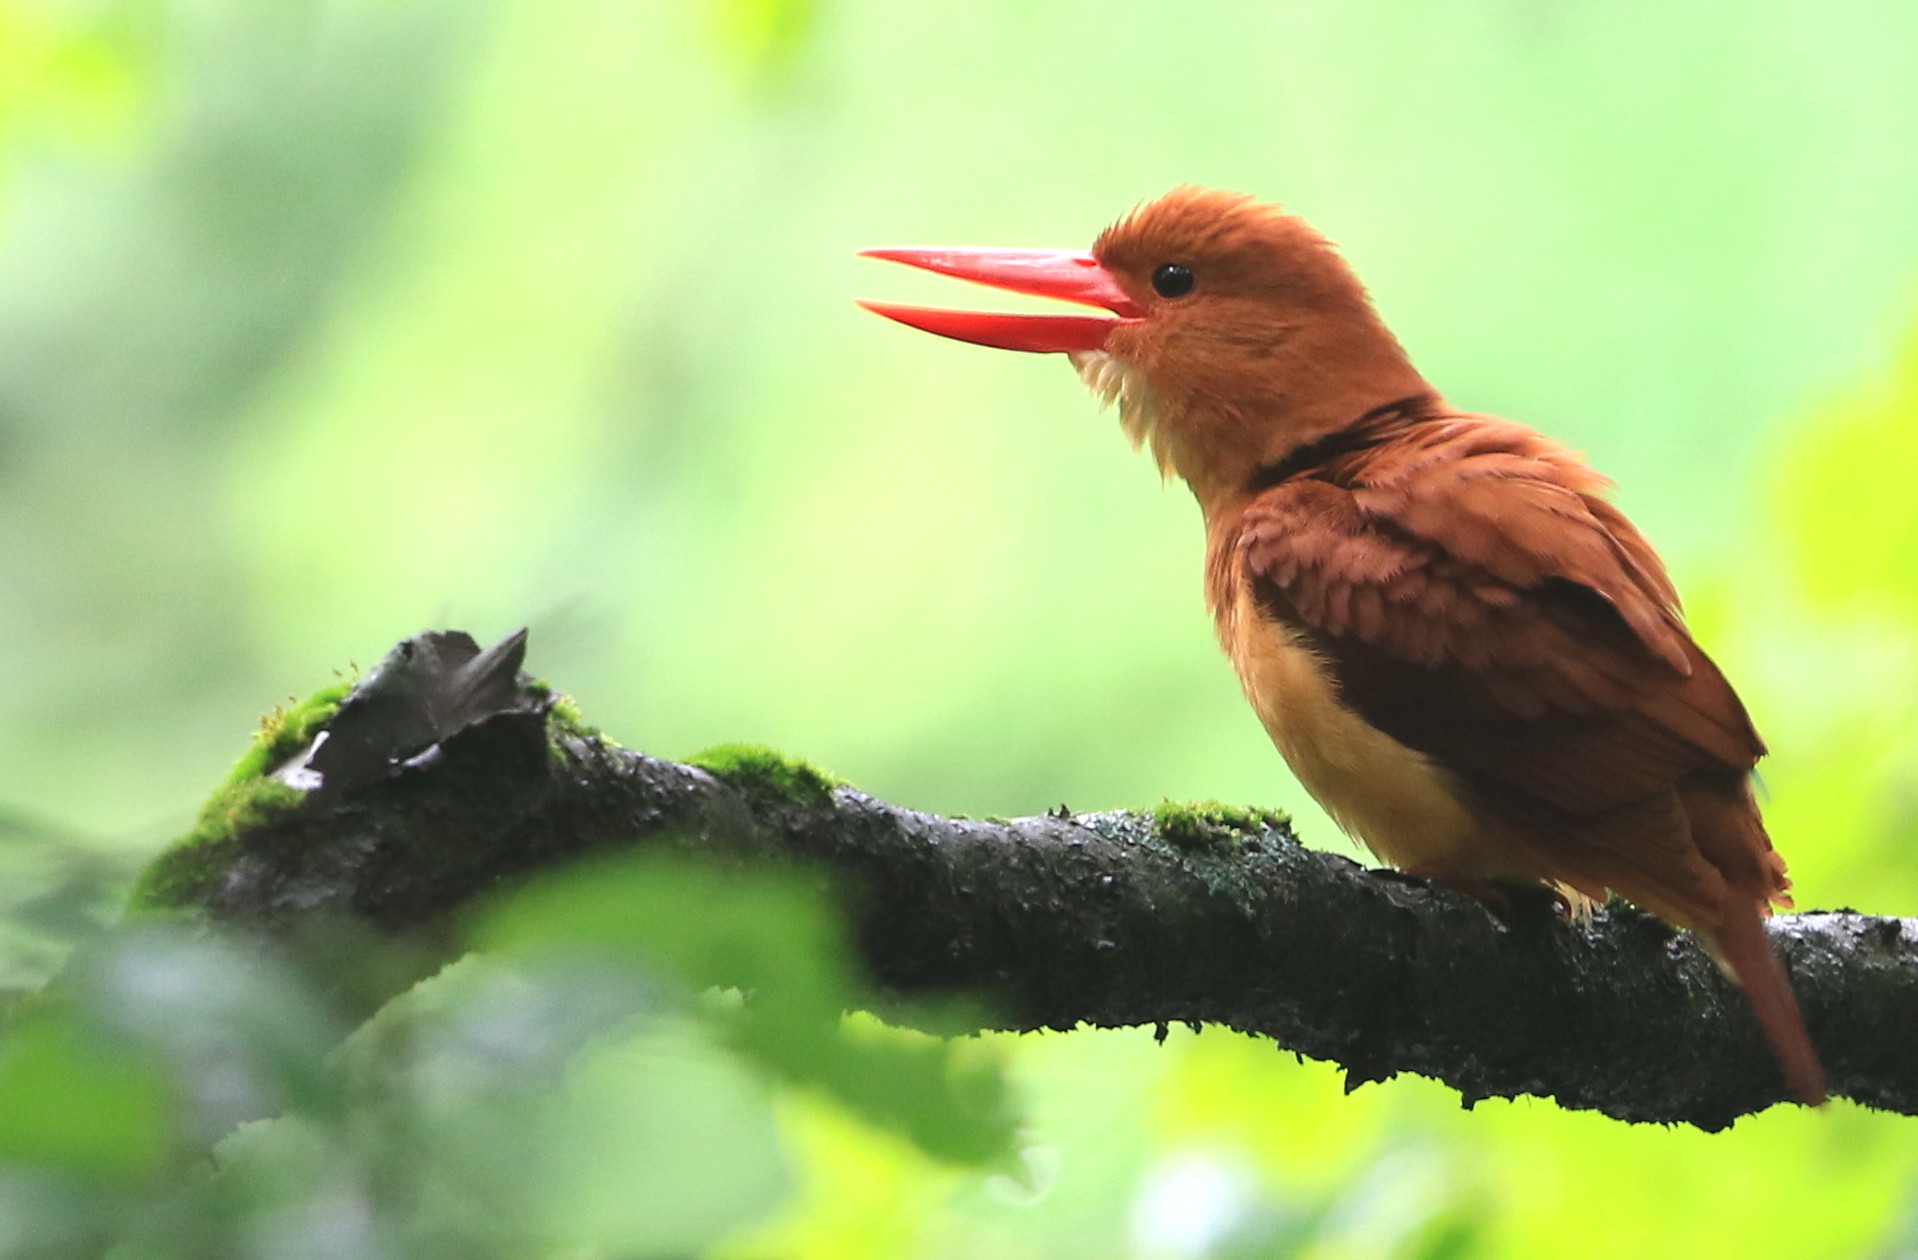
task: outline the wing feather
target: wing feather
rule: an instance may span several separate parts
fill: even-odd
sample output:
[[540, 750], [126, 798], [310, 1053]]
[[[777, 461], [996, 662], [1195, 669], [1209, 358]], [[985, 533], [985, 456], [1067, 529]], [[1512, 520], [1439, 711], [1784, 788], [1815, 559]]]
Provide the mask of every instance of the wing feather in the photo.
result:
[[1476, 417], [1447, 417], [1355, 452], [1261, 492], [1242, 517], [1238, 559], [1266, 614], [1286, 624], [1331, 665], [1342, 700], [1372, 724], [1450, 772], [1478, 806], [1534, 851], [1541, 870], [1576, 886], [1606, 885], [1694, 920], [1710, 921], [1724, 897], [1725, 879], [1694, 842], [1681, 794], [1708, 783], [1735, 792], [1764, 749], [1732, 687], [1686, 633], [1670, 582], [1651, 547], [1601, 495], [1606, 484], [1571, 455], [1524, 427]]

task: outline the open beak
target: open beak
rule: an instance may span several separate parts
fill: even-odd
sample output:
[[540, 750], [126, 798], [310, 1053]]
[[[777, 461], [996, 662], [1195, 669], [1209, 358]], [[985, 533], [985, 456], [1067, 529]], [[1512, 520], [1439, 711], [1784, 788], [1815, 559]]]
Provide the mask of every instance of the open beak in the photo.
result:
[[1033, 352], [1066, 352], [1100, 350], [1112, 328], [1141, 319], [1145, 312], [1126, 295], [1112, 275], [1088, 253], [1050, 250], [969, 248], [885, 248], [860, 251], [862, 256], [894, 261], [1002, 289], [1104, 308], [1112, 315], [1028, 315], [962, 311], [862, 301], [858, 304], [880, 315], [929, 333], [996, 348]]

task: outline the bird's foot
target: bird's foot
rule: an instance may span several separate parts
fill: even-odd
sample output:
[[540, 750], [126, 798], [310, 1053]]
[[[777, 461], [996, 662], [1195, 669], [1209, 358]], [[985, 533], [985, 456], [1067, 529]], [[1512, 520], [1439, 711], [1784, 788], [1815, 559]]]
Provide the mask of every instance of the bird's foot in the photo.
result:
[[1442, 884], [1478, 902], [1497, 921], [1510, 929], [1548, 921], [1558, 923], [1590, 919], [1590, 901], [1577, 892], [1556, 884], [1433, 876], [1424, 876], [1434, 883]]

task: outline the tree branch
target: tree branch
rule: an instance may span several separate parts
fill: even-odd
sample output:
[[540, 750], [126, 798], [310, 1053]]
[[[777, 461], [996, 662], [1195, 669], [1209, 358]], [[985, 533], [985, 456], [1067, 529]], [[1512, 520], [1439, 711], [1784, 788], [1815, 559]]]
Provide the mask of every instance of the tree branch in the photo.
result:
[[[1018, 1030], [1208, 1022], [1270, 1037], [1282, 1048], [1342, 1064], [1352, 1086], [1411, 1071], [1447, 1082], [1466, 1102], [1531, 1093], [1619, 1118], [1717, 1128], [1784, 1099], [1781, 1080], [1746, 1003], [1694, 942], [1641, 912], [1615, 905], [1583, 925], [1563, 922], [1547, 904], [1520, 902], [1503, 922], [1453, 891], [1301, 847], [1279, 815], [1222, 809], [1042, 816], [997, 823], [945, 818], [894, 807], [762, 750], [717, 750], [705, 768], [657, 759], [610, 744], [518, 671], [523, 635], [482, 653], [462, 634], [408, 639], [332, 713], [332, 699], [285, 717], [263, 740], [264, 754], [216, 796], [200, 829], [152, 865], [136, 898], [291, 941], [316, 924], [350, 922], [399, 938], [447, 933], [463, 906], [506, 881], [588, 855], [663, 846], [819, 870], [847, 894], [864, 965], [884, 991], [905, 997], [966, 990], [991, 1002], [990, 1026]], [[1918, 922], [1848, 913], [1784, 915], [1771, 922], [1836, 1094], [1911, 1115], [1918, 1099]]]

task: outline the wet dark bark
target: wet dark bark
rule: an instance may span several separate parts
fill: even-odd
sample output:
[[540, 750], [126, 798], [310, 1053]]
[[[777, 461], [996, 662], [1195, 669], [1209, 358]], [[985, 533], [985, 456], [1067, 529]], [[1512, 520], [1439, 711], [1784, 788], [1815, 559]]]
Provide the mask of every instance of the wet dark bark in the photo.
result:
[[[1013, 1029], [1213, 1023], [1270, 1037], [1278, 1047], [1342, 1064], [1354, 1085], [1412, 1071], [1449, 1083], [1467, 1102], [1530, 1093], [1631, 1121], [1682, 1122], [1713, 1130], [1784, 1099], [1782, 1083], [1746, 1003], [1690, 938], [1618, 905], [1582, 926], [1563, 922], [1548, 903], [1517, 905], [1503, 921], [1455, 892], [1301, 847], [1282, 824], [1206, 825], [1169, 841], [1151, 815], [1111, 813], [987, 822], [944, 818], [891, 806], [850, 788], [748, 773], [716, 774], [620, 748], [554, 714], [544, 691], [520, 677], [491, 701], [427, 733], [429, 751], [398, 746], [349, 786], [309, 792], [298, 804], [173, 861], [163, 900], [284, 940], [316, 924], [351, 924], [396, 938], [454, 939], [461, 909], [519, 877], [587, 855], [671, 845], [739, 862], [796, 864], [832, 881], [847, 899], [864, 963], [880, 994], [906, 999], [959, 990], [984, 998], [988, 1026]], [[1846, 913], [1784, 915], [1771, 922], [1836, 1094], [1910, 1115], [1918, 1102], [1918, 922]]]

